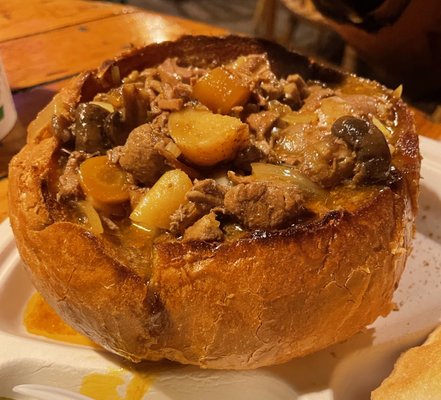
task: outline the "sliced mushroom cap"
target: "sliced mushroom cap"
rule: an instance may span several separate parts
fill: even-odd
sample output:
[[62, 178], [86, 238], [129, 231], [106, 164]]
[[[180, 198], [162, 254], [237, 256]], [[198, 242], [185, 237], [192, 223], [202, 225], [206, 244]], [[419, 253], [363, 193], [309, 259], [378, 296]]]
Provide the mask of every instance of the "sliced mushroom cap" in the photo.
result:
[[75, 115], [75, 122], [73, 127], [73, 131], [75, 138], [75, 149], [81, 151], [92, 153], [102, 150], [107, 147], [102, 134], [105, 118], [109, 115], [109, 111], [98, 105], [90, 103], [81, 103], [77, 108]]
[[[75, 149], [79, 151], [84, 151], [89, 153], [102, 152], [107, 149], [117, 146], [122, 145], [126, 142], [129, 132], [120, 112], [116, 111], [110, 111], [104, 107], [91, 101], [90, 103], [81, 103], [77, 108], [75, 115], [75, 120], [72, 132], [75, 138]], [[53, 123], [54, 128], [59, 126], [57, 125]]]
[[122, 145], [126, 142], [129, 132], [129, 131], [123, 121], [121, 113], [116, 111], [111, 113], [105, 118], [103, 127], [105, 136], [107, 137], [113, 147]]
[[351, 116], [344, 116], [335, 121], [331, 130], [334, 135], [344, 140], [356, 153], [356, 158], [357, 164], [354, 180], [367, 183], [374, 183], [387, 180], [390, 174], [391, 164], [391, 155], [387, 141], [381, 131], [367, 118], [359, 118]]

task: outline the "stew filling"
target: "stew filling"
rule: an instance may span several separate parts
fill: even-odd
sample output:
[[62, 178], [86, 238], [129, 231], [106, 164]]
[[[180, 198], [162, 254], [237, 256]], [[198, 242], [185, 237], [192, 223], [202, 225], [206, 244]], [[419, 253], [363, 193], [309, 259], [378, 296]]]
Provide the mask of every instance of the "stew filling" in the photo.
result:
[[273, 73], [264, 53], [240, 57], [230, 64], [208, 69], [180, 66], [176, 59], [167, 59], [158, 67], [133, 72], [107, 93], [98, 93], [92, 101], [79, 104], [71, 121], [60, 118], [53, 119], [53, 131], [63, 144], [59, 175], [56, 180], [56, 199], [70, 210], [69, 218], [81, 223], [96, 234], [127, 243], [135, 250], [155, 241], [170, 240], [219, 242], [260, 230], [282, 229], [320, 217], [332, 210], [357, 204], [393, 181], [396, 174], [393, 165], [395, 115], [394, 105], [399, 95], [350, 76], [337, 87], [313, 81], [307, 83], [297, 73], [280, 78]]

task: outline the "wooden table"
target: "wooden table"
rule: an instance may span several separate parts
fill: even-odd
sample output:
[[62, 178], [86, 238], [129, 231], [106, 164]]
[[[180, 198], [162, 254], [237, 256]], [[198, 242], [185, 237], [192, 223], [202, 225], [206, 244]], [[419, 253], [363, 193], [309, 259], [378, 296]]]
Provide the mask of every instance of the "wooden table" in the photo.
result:
[[[93, 68], [101, 64], [103, 60], [111, 58], [130, 46], [139, 46], [154, 42], [175, 39], [183, 34], [222, 34], [226, 33], [223, 29], [196, 22], [149, 12], [128, 6], [93, 1], [73, 0], [2, 0], [0, 4], [0, 52], [12, 90], [18, 114], [18, 122], [12, 133], [1, 142], [0, 151], [0, 177], [6, 175], [7, 165], [12, 155], [23, 146], [25, 139], [25, 128], [43, 106], [48, 103], [55, 92], [66, 83], [66, 80], [83, 70]], [[432, 123], [421, 113], [417, 113], [418, 128], [421, 134], [436, 138], [441, 138], [441, 126]], [[0, 184], [0, 222], [7, 216], [7, 203], [6, 199], [7, 179], [1, 179]]]

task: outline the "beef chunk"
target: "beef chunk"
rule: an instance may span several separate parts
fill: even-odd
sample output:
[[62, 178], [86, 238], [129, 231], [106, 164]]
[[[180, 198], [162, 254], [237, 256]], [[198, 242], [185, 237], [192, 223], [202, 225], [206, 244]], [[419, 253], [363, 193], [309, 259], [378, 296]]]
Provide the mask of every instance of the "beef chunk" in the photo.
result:
[[268, 101], [275, 100], [280, 100], [284, 103], [296, 109], [302, 105], [304, 99], [308, 94], [307, 86], [303, 79], [297, 74], [290, 75], [285, 79], [278, 79], [272, 70], [268, 58], [263, 54], [255, 54], [241, 57], [232, 64], [232, 66], [226, 66], [232, 70], [233, 74], [238, 75], [242, 81], [247, 83], [252, 91], [256, 101], [262, 107], [267, 108]]
[[209, 208], [222, 207], [226, 190], [224, 186], [218, 184], [215, 180], [211, 179], [203, 179], [205, 180], [198, 181], [196, 180], [192, 189], [188, 192], [186, 196], [188, 200], [202, 206], [208, 206]]
[[183, 240], [186, 241], [219, 241], [223, 240], [224, 235], [220, 227], [220, 223], [221, 222], [217, 221], [215, 213], [211, 212], [198, 220], [191, 226], [186, 229], [184, 235]]
[[238, 174], [235, 172], [230, 170], [227, 174], [229, 180], [235, 185], [241, 184], [242, 183], [246, 184], [255, 182], [256, 180], [253, 176], [249, 175], [242, 175]]
[[282, 84], [271, 70], [271, 67], [267, 57], [262, 54], [254, 54], [241, 57], [230, 66], [225, 67], [230, 70], [234, 75], [239, 76], [240, 80], [248, 85], [252, 91], [253, 96], [260, 106], [265, 106], [268, 100], [282, 98], [284, 93]]
[[297, 186], [265, 182], [240, 183], [226, 192], [224, 203], [225, 211], [237, 217], [241, 224], [250, 229], [274, 229], [284, 227], [293, 222], [303, 211], [303, 207], [304, 199], [301, 191]]
[[151, 109], [160, 112], [160, 110], [173, 111], [182, 109], [184, 103], [188, 101], [192, 94], [191, 80], [201, 75], [205, 70], [193, 68], [177, 66], [176, 59], [166, 59], [162, 64], [157, 67], [156, 72], [156, 77], [160, 80], [145, 81], [149, 85], [148, 89], [153, 91], [157, 94], [150, 104]]
[[[289, 84], [294, 84], [296, 88], [296, 89], [299, 93], [301, 99], [304, 99], [309, 96], [310, 92], [306, 83], [302, 77], [298, 74], [290, 74], [286, 79], [286, 83]], [[285, 89], [285, 92], [287, 92], [287, 89]]]
[[184, 233], [185, 229], [192, 225], [205, 214], [210, 210], [203, 209], [192, 202], [188, 202], [180, 206], [171, 216], [170, 230], [173, 234], [177, 235], [181, 235]]
[[64, 170], [62, 175], [60, 176], [59, 181], [57, 197], [58, 200], [76, 199], [82, 197], [83, 193], [82, 189], [80, 185], [79, 167], [82, 162], [88, 158], [88, 156], [85, 152], [75, 151], [70, 154], [68, 159]]
[[182, 99], [178, 99], [176, 98], [174, 99], [158, 99], [158, 103], [157, 104], [160, 109], [168, 111], [178, 111], [182, 109], [184, 104]]
[[[162, 64], [158, 66], [157, 70], [161, 81], [170, 85], [170, 86], [174, 86], [180, 82], [189, 83], [191, 78], [196, 75], [201, 74], [193, 68], [183, 67], [177, 65], [177, 58], [167, 58]], [[203, 73], [203, 71], [200, 72]]]
[[189, 202], [182, 205], [172, 214], [171, 219], [170, 231], [175, 234], [181, 234], [198, 220], [213, 210], [221, 211], [223, 208], [223, 204], [225, 193], [227, 189], [223, 186], [218, 184], [214, 179], [205, 179], [200, 181], [196, 180], [192, 189], [188, 192], [186, 196]]
[[288, 76], [283, 86], [284, 96], [284, 102], [294, 109], [298, 109], [303, 103], [303, 99], [307, 97], [309, 93], [307, 86], [305, 82], [301, 76], [297, 74], [293, 74]]
[[243, 82], [247, 82], [251, 83], [251, 87], [256, 87], [259, 83], [264, 82], [268, 83], [277, 80], [274, 74], [271, 70], [271, 67], [267, 57], [263, 54], [252, 54], [250, 55], [241, 57], [235, 61], [235, 63], [231, 66], [226, 66], [227, 69], [232, 69], [233, 74], [239, 75], [242, 79]]
[[156, 123], [148, 123], [135, 128], [130, 134], [124, 146], [113, 149], [111, 157], [112, 161], [118, 161], [122, 168], [132, 174], [136, 180], [147, 186], [152, 186], [168, 168], [164, 157], [161, 152], [171, 140], [162, 131], [160, 124]]
[[278, 113], [274, 111], [261, 111], [263, 112], [254, 113], [248, 116], [247, 121], [246, 121], [249, 125], [252, 131], [256, 133], [257, 138], [261, 140], [265, 138], [273, 127], [275, 123], [279, 117]]
[[324, 187], [332, 187], [344, 180], [352, 177], [355, 165], [355, 152], [341, 139], [331, 134], [327, 128], [321, 128], [299, 125], [291, 125], [280, 132], [271, 155], [270, 161], [277, 163], [281, 162], [298, 167], [302, 173], [303, 173], [313, 181]]
[[323, 87], [319, 85], [313, 85], [309, 87], [309, 95], [302, 108], [302, 110], [313, 111], [319, 108], [323, 99], [333, 96], [336, 92], [334, 90], [329, 88]]

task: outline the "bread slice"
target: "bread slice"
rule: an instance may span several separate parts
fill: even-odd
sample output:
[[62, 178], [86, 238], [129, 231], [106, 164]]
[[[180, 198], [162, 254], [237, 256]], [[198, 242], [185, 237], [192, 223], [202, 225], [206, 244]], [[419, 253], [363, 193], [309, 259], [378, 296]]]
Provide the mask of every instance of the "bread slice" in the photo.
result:
[[432, 400], [439, 399], [441, 394], [441, 327], [437, 327], [422, 345], [411, 349], [402, 354], [396, 363], [390, 376], [383, 381], [380, 387], [373, 391], [371, 398], [373, 400]]
[[[27, 144], [10, 164], [10, 218], [20, 253], [36, 287], [65, 321], [103, 347], [133, 361], [167, 359], [208, 368], [225, 369], [247, 369], [280, 363], [305, 355], [346, 339], [392, 309], [391, 301], [410, 250], [417, 204], [420, 157], [412, 114], [404, 103], [389, 90], [376, 83], [345, 75], [267, 41], [233, 36], [221, 38], [199, 36], [152, 45], [126, 53], [96, 70], [81, 74], [59, 93], [30, 126]], [[176, 58], [182, 63], [206, 68], [224, 64], [248, 54], [266, 54], [277, 76], [298, 73], [306, 80], [337, 87], [345, 82], [357, 82], [368, 91], [379, 91], [390, 105], [390, 112], [394, 120], [390, 143], [396, 176], [393, 182], [360, 186], [359, 195], [352, 194], [337, 207], [315, 218], [278, 229], [250, 230], [240, 237], [219, 241], [185, 241], [175, 238], [155, 242], [147, 257], [151, 257], [149, 273], [135, 268], [122, 255], [124, 249], [64, 215], [63, 205], [52, 196], [54, 174], [57, 170], [62, 143], [54, 134], [52, 123], [54, 116], [72, 115], [78, 103], [92, 100], [97, 93], [109, 90], [114, 84], [112, 78], [116, 68], [122, 78], [132, 71], [158, 65], [168, 58]]]

